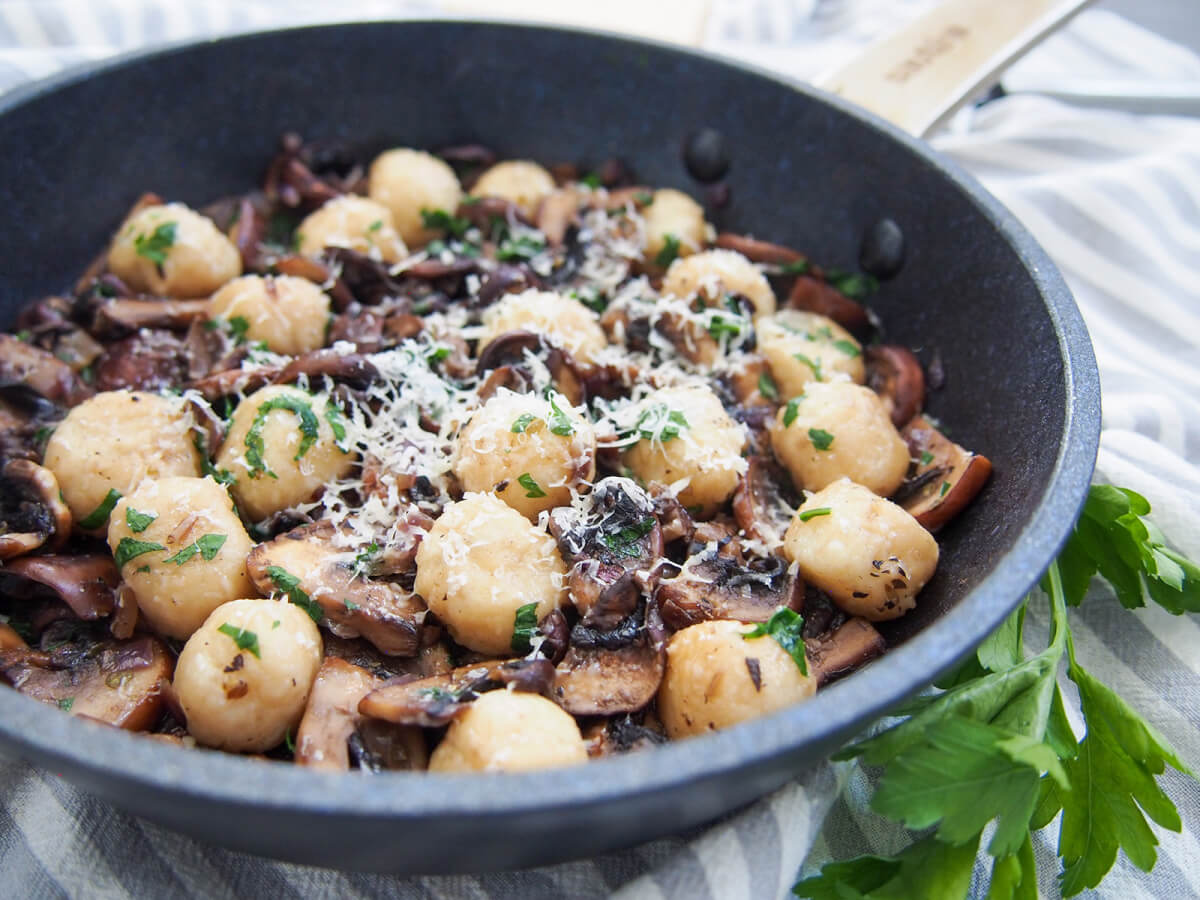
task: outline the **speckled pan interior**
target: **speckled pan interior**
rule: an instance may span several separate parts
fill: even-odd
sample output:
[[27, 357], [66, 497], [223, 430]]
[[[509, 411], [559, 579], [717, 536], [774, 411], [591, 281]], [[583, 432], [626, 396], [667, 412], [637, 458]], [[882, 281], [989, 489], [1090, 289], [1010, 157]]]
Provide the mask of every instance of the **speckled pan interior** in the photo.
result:
[[229, 847], [318, 865], [401, 872], [477, 871], [542, 864], [639, 842], [712, 819], [778, 786], [959, 659], [1004, 618], [1055, 555], [1081, 506], [1092, 471], [1099, 431], [1099, 380], [1085, 327], [1060, 275], [1024, 229], [968, 176], [884, 123], [807, 89], [711, 57], [611, 36], [563, 30], [457, 22], [359, 24], [258, 34], [167, 49], [79, 70], [23, 90], [0, 103], [0, 210], [4, 216], [0, 296], [6, 323], [26, 300], [67, 288], [144, 189], [194, 204], [256, 185], [282, 131], [347, 140], [368, 154], [393, 145], [432, 147], [467, 141], [489, 144], [503, 156], [595, 163], [614, 155], [630, 163], [641, 182], [701, 192], [680, 161], [682, 140], [702, 125], [721, 129], [732, 143], [731, 204], [710, 217], [719, 226], [795, 246], [827, 264], [853, 269], [863, 229], [885, 214], [901, 224], [908, 242], [907, 263], [873, 300], [890, 339], [942, 357], [947, 378], [928, 404], [959, 442], [991, 457], [996, 474], [975, 505], [942, 534], [943, 563], [916, 611], [887, 630], [894, 647], [885, 657], [802, 705], [729, 731], [575, 769], [521, 776], [330, 775], [208, 752], [188, 752], [71, 717], [0, 689], [0, 745], [146, 818]]

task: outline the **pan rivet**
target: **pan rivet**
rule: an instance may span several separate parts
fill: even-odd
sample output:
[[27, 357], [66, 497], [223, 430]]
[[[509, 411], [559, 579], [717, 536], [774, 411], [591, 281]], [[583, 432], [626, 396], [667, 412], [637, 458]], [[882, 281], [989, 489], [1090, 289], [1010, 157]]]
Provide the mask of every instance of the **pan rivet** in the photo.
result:
[[712, 128], [703, 128], [688, 137], [684, 150], [684, 160], [690, 174], [699, 181], [706, 183], [717, 181], [726, 173], [730, 165], [730, 157], [726, 141], [722, 133]]
[[880, 279], [886, 279], [895, 275], [903, 265], [905, 252], [904, 236], [900, 227], [894, 220], [885, 217], [878, 220], [866, 230], [861, 244], [859, 260], [861, 269]]

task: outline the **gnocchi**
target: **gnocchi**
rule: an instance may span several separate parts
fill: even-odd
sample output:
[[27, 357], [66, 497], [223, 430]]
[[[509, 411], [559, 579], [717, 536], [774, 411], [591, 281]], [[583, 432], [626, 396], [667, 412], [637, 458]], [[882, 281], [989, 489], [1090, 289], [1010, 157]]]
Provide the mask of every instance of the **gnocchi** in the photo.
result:
[[235, 245], [211, 220], [180, 203], [147, 206], [132, 214], [118, 231], [107, 256], [108, 268], [134, 290], [162, 296], [186, 298], [207, 296], [242, 272], [242, 259]]

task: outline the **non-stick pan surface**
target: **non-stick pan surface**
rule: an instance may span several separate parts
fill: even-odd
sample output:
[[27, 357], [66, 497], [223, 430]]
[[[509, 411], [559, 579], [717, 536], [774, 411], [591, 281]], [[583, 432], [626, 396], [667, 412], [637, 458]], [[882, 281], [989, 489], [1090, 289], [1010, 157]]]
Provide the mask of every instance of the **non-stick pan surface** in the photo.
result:
[[1057, 271], [1027, 233], [969, 177], [881, 121], [777, 78], [683, 50], [596, 34], [514, 26], [427, 22], [362, 24], [257, 34], [142, 54], [37, 84], [0, 104], [0, 206], [5, 222], [0, 287], [5, 322], [29, 299], [66, 289], [144, 189], [195, 205], [256, 185], [282, 131], [347, 140], [366, 155], [395, 144], [431, 148], [467, 141], [489, 144], [503, 156], [594, 163], [615, 155], [630, 163], [641, 182], [702, 193], [681, 165], [681, 141], [699, 126], [717, 127], [732, 142], [731, 203], [709, 217], [721, 227], [796, 246], [824, 264], [854, 269], [862, 232], [881, 215], [896, 219], [908, 239], [906, 266], [872, 300], [890, 339], [941, 357], [947, 381], [928, 403], [958, 442], [989, 455], [996, 474], [975, 505], [941, 535], [942, 564], [916, 610], [887, 631], [894, 649], [874, 664], [799, 706], [719, 734], [575, 768], [522, 776], [334, 775], [205, 751], [185, 751], [73, 717], [0, 689], [0, 741], [9, 751], [156, 822], [229, 847], [318, 865], [411, 872], [476, 871], [547, 863], [641, 841], [706, 821], [778, 786], [962, 657], [1004, 618], [1055, 555], [1085, 497], [1099, 436], [1099, 385], [1094, 359], [1080, 315]]

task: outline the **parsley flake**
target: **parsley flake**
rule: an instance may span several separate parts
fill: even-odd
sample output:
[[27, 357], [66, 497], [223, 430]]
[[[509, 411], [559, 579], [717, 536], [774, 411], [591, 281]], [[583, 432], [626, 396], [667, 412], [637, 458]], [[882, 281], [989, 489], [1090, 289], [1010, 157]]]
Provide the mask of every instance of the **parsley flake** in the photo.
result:
[[440, 230], [445, 231], [456, 237], [462, 237], [472, 226], [471, 220], [455, 216], [442, 209], [423, 209], [420, 211], [423, 227], [430, 230]]
[[287, 410], [299, 416], [299, 427], [302, 438], [294, 460], [301, 459], [317, 439], [319, 431], [319, 424], [310, 403], [297, 397], [284, 394], [269, 399], [261, 404], [244, 440], [246, 449], [245, 460], [250, 476], [255, 479], [264, 473], [273, 478], [278, 477], [267, 465], [263, 457], [265, 449], [262, 432], [268, 414], [275, 410]]
[[815, 448], [819, 451], [828, 451], [834, 440], [834, 436], [829, 432], [822, 429], [814, 428], [809, 428], [808, 433], [809, 438]]
[[128, 526], [133, 533], [142, 533], [152, 522], [156, 520], [157, 516], [153, 514], [140, 512], [131, 507], [127, 507], [125, 511], [125, 519]]
[[846, 339], [840, 339], [832, 342], [832, 345], [848, 357], [855, 358], [861, 355], [861, 351], [858, 345], [851, 341]]
[[757, 385], [760, 394], [766, 399], [770, 401], [779, 401], [779, 394], [777, 386], [769, 372], [763, 371], [759, 376]]
[[770, 636], [793, 660], [803, 675], [807, 676], [808, 672], [803, 635], [804, 618], [788, 607], [779, 607], [765, 623], [760, 623], [750, 631], [743, 634], [744, 641]]
[[67, 697], [56, 700], [56, 703], [59, 708], [64, 711], [70, 712], [73, 706], [75, 699], [74, 697]]
[[232, 638], [238, 649], [250, 652], [257, 658], [261, 659], [258, 637], [256, 633], [230, 624], [225, 623], [218, 627], [218, 631]]
[[526, 413], [521, 415], [513, 421], [511, 428], [511, 433], [525, 433], [529, 427], [537, 418], [534, 414]]
[[923, 466], [927, 466], [934, 461], [934, 454], [926, 450], [920, 454], [920, 464]]
[[639, 545], [641, 540], [652, 531], [657, 521], [654, 517], [647, 517], [632, 525], [623, 527], [615, 532], [600, 535], [600, 541], [610, 550], [617, 555], [629, 558], [636, 558], [641, 556], [642, 550]]
[[167, 557], [163, 561], [181, 566], [193, 558], [199, 553], [204, 561], [210, 561], [214, 558], [227, 540], [227, 536], [223, 534], [210, 533], [202, 536], [194, 542], [186, 546], [171, 556]]
[[664, 234], [663, 241], [663, 246], [655, 256], [655, 262], [659, 267], [666, 268], [678, 257], [681, 244], [679, 238], [672, 234]]
[[136, 254], [150, 261], [160, 268], [165, 263], [167, 256], [167, 251], [175, 244], [177, 223], [173, 222], [167, 222], [159, 225], [148, 235], [143, 233], [136, 236], [134, 242]]
[[547, 497], [546, 493], [534, 479], [529, 472], [520, 475], [517, 482], [526, 490], [526, 498], [533, 499]]
[[947, 481], [943, 481], [940, 488], [939, 493], [939, 497], [943, 497], [947, 494], [951, 487], [951, 483]]
[[122, 569], [131, 560], [149, 552], [162, 551], [166, 549], [162, 544], [123, 537], [119, 542], [114, 554], [114, 560], [118, 569]]
[[78, 525], [85, 530], [94, 530], [103, 526], [107, 521], [115, 505], [122, 496], [120, 492], [111, 488], [97, 507], [88, 515], [79, 521]]
[[546, 249], [546, 239], [539, 233], [524, 233], [515, 238], [507, 237], [498, 244], [496, 250], [496, 258], [501, 261], [529, 261]]
[[784, 411], [783, 424], [785, 428], [790, 426], [794, 422], [798, 415], [799, 404], [803, 398], [800, 397], [790, 399]]
[[809, 367], [813, 373], [814, 377], [817, 381], [823, 381], [823, 374], [819, 360], [814, 360], [802, 353], [794, 353], [793, 357], [803, 364]]
[[802, 510], [798, 513], [798, 517], [801, 522], [806, 522], [814, 518], [831, 515], [832, 511], [831, 507], [820, 507]]
[[551, 413], [549, 420], [550, 429], [552, 433], [561, 436], [569, 436], [575, 433], [574, 427], [570, 419], [563, 410], [559, 408], [553, 396], [548, 398], [551, 408]]
[[790, 262], [784, 263], [780, 266], [780, 274], [791, 275], [807, 274], [811, 268], [809, 261], [805, 259], [798, 259]]
[[679, 436], [681, 428], [691, 428], [690, 424], [682, 411], [670, 408], [666, 403], [654, 403], [640, 414], [635, 425], [635, 429], [641, 439], [665, 443]]
[[514, 616], [514, 625], [511, 640], [511, 647], [514, 653], [523, 654], [530, 652], [532, 646], [531, 641], [537, 630], [538, 623], [537, 614], [537, 603], [533, 602], [518, 607]]
[[281, 567], [272, 565], [267, 567], [266, 572], [277, 590], [287, 596], [289, 602], [300, 607], [312, 618], [315, 623], [320, 624], [323, 614], [321, 607], [299, 586], [300, 579]]

